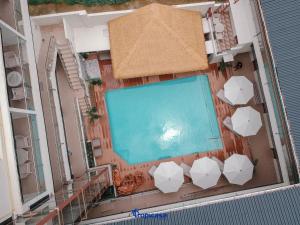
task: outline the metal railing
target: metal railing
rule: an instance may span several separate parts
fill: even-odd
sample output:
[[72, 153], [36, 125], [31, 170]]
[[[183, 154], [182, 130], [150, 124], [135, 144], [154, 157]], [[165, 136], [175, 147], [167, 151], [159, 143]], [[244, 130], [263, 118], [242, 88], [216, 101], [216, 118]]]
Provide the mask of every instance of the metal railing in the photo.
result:
[[[73, 55], [74, 65], [76, 65], [76, 69], [78, 74], [79, 82], [80, 80], [80, 84], [84, 90], [84, 87], [85, 89], [81, 74], [82, 72], [80, 68], [80, 63], [75, 55], [77, 53], [74, 53], [74, 49], [72, 45], [69, 40], [66, 40], [66, 44], [63, 45], [67, 47], [69, 47], [68, 48], [72, 54]], [[64, 69], [67, 74], [68, 80], [68, 82], [71, 88], [73, 89], [72, 85], [72, 81], [70, 79], [69, 75], [69, 71], [65, 63], [63, 55], [60, 48], [59, 49], [59, 56], [62, 63], [62, 65]]]
[[261, 49], [263, 49], [265, 54], [266, 64], [271, 66], [268, 67], [269, 71], [268, 82], [269, 89], [271, 90], [272, 100], [273, 104], [277, 106], [274, 110], [277, 116], [276, 120], [278, 124], [279, 135], [281, 139], [282, 145], [285, 145], [287, 150], [286, 151], [288, 158], [290, 162], [289, 164], [292, 174], [289, 174], [291, 180], [295, 182], [299, 182], [299, 177], [298, 172], [300, 167], [296, 159], [296, 155], [293, 146], [290, 133], [291, 133], [288, 125], [288, 121], [286, 113], [284, 104], [284, 100], [280, 90], [279, 80], [278, 79], [275, 65], [274, 58], [271, 51], [271, 47], [268, 36], [267, 28], [265, 24], [263, 12], [261, 7], [260, 0], [257, 0], [252, 2], [255, 13], [256, 11], [256, 16], [258, 20], [258, 24], [261, 31], [257, 36], [261, 38]]
[[58, 90], [53, 89], [51, 81], [51, 75], [55, 65], [53, 65], [56, 51], [56, 40], [54, 36], [51, 36], [49, 40], [45, 64], [46, 74], [46, 79], [48, 91], [48, 101], [50, 106], [50, 110], [52, 122], [53, 126], [56, 145], [57, 154], [60, 167], [59, 170], [61, 174], [62, 182], [64, 182], [67, 180], [64, 168], [64, 162], [62, 154], [62, 149], [61, 145], [62, 145], [59, 135], [58, 121], [57, 120], [56, 105], [55, 105], [53, 92]]
[[87, 175], [81, 178], [76, 180], [71, 184], [67, 186], [62, 190], [55, 194], [55, 198], [57, 207], [50, 209], [46, 212], [42, 212], [31, 217], [24, 223], [28, 225], [34, 224], [37, 225], [42, 225], [49, 224], [54, 225], [73, 224], [77, 223], [82, 220], [87, 219], [87, 212], [94, 202], [100, 199], [102, 195], [107, 189], [110, 185], [109, 170], [108, 168], [101, 168], [101, 169], [87, 173]]

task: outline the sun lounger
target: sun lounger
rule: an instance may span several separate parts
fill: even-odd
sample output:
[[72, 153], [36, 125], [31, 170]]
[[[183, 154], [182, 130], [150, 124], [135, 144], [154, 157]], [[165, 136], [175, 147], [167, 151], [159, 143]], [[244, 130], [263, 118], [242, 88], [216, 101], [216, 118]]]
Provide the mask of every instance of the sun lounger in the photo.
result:
[[223, 40], [224, 38], [223, 33], [216, 33], [216, 39], [219, 40]]
[[154, 164], [149, 170], [149, 172], [148, 170], [149, 175], [153, 177], [154, 175], [154, 173], [157, 168]]
[[222, 161], [215, 157], [210, 158], [215, 161], [215, 163], [216, 161], [221, 171], [222, 172], [224, 168], [224, 163]]
[[231, 119], [228, 115], [223, 121], [224, 126], [228, 128], [229, 130], [233, 131], [233, 128]]
[[185, 177], [186, 176], [190, 178], [191, 178], [190, 171], [191, 167], [184, 163], [182, 163], [181, 162], [180, 167], [182, 167]]
[[93, 140], [92, 141], [92, 146], [94, 157], [98, 157], [102, 156], [102, 151], [101, 146], [100, 139], [95, 139]]
[[225, 97], [224, 91], [225, 90], [221, 89], [217, 92], [216, 96], [221, 100], [226, 103], [230, 105], [234, 105]]
[[202, 18], [203, 32], [205, 34], [210, 33], [210, 29], [208, 20], [206, 18]]
[[224, 126], [227, 128], [236, 135], [240, 136], [240, 134], [239, 134], [233, 130], [233, 127], [231, 119], [228, 115], [223, 121]]
[[209, 41], [205, 41], [206, 52], [207, 54], [211, 54], [214, 53], [214, 49], [213, 42], [212, 40], [207, 40]]

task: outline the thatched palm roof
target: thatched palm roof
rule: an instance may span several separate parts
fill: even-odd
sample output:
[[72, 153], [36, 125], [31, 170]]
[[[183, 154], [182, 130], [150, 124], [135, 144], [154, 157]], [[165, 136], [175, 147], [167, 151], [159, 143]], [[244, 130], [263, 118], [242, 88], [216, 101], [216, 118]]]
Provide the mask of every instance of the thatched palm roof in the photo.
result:
[[114, 77], [119, 79], [122, 78], [128, 78], [185, 72], [208, 69], [208, 65], [203, 32], [201, 16], [198, 12], [173, 8], [175, 7], [158, 4], [150, 4], [135, 11], [128, 15], [120, 17], [109, 22], [109, 29], [111, 53]]

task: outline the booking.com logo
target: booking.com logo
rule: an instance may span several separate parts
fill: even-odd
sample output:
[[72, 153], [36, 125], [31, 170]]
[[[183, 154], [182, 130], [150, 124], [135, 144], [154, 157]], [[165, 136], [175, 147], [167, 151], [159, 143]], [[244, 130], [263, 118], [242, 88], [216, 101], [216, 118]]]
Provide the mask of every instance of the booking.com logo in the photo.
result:
[[132, 215], [136, 218], [151, 219], [149, 218], [162, 219], [166, 219], [168, 215], [166, 214], [168, 213], [141, 213], [140, 214], [139, 209], [135, 209], [131, 210]]

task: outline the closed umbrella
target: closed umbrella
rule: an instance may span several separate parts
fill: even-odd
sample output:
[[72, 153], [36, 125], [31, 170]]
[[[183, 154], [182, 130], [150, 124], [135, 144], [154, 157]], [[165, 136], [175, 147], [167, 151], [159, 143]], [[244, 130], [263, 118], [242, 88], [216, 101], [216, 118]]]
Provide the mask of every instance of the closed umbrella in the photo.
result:
[[194, 184], [204, 189], [211, 187], [216, 185], [221, 175], [221, 172], [217, 162], [207, 157], [203, 157], [203, 158], [195, 160], [190, 171], [191, 176], [193, 183]]
[[164, 193], [166, 193], [177, 192], [182, 185], [184, 181], [183, 169], [174, 162], [170, 161], [171, 162], [165, 162], [161, 163], [155, 171], [154, 174], [154, 178], [155, 186], [159, 189]]
[[247, 107], [242, 107], [237, 109], [231, 118], [232, 125], [232, 129], [239, 134], [245, 137], [248, 136], [256, 135], [261, 127], [262, 127], [262, 122], [261, 118], [260, 113], [248, 105]]
[[234, 154], [225, 160], [223, 173], [227, 179], [230, 183], [239, 185], [243, 185], [248, 181], [252, 179], [254, 166], [247, 156], [238, 154]]
[[224, 85], [224, 94], [225, 98], [229, 100], [233, 105], [242, 104], [247, 104], [250, 99], [254, 96], [254, 90], [253, 85], [246, 77], [242, 76], [232, 76]]

